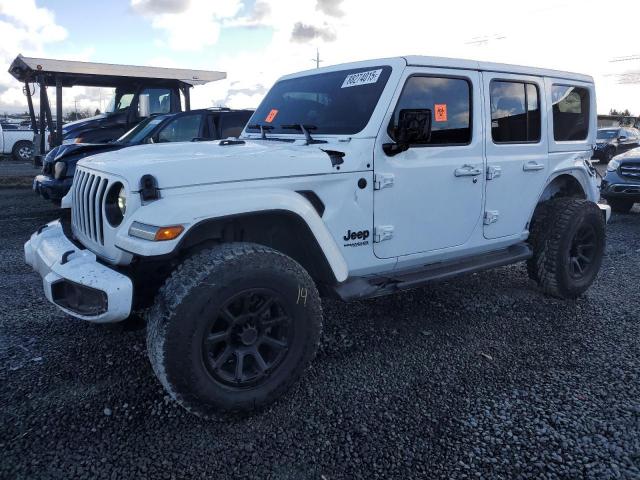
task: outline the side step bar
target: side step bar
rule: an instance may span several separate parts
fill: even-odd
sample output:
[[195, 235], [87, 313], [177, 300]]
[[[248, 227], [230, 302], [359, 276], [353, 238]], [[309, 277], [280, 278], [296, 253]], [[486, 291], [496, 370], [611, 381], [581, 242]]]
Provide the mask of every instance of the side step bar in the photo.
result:
[[345, 301], [381, 296], [399, 291], [418, 287], [428, 283], [443, 281], [462, 275], [515, 263], [526, 260], [532, 256], [531, 248], [525, 243], [520, 243], [509, 247], [505, 249], [464, 258], [446, 261], [425, 265], [421, 268], [402, 271], [393, 271], [384, 276], [362, 277], [350, 278], [332, 289], [337, 297]]

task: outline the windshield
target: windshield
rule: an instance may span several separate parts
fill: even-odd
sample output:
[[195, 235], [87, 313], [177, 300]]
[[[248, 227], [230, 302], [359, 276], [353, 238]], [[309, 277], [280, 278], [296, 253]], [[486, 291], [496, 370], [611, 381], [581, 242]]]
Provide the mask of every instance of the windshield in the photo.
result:
[[605, 130], [598, 130], [597, 135], [597, 139], [603, 139], [607, 140], [616, 138], [619, 134], [619, 130], [618, 129], [614, 129], [610, 130], [609, 129]]
[[[377, 104], [391, 72], [391, 66], [375, 66], [370, 67], [332, 72], [293, 78], [280, 81], [274, 85], [247, 124], [253, 126], [258, 124], [269, 127], [268, 133], [296, 133], [292, 129], [282, 128], [287, 125], [298, 125], [313, 126], [311, 134], [355, 134], [362, 130], [367, 124]], [[259, 128], [246, 128], [250, 132], [259, 132]]]
[[127, 109], [130, 105], [134, 97], [134, 93], [130, 91], [125, 91], [117, 89], [115, 93], [109, 102], [105, 110], [106, 113], [114, 113], [121, 112]]
[[144, 140], [164, 119], [169, 117], [166, 115], [148, 117], [133, 128], [117, 139], [115, 143], [138, 143]]

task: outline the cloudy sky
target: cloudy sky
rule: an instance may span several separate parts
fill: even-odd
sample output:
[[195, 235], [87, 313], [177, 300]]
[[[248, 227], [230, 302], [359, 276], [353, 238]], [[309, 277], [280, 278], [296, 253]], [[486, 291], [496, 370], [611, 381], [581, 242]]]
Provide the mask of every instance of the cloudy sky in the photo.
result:
[[[228, 72], [228, 79], [193, 89], [192, 107], [223, 105], [234, 107], [255, 107], [271, 84], [282, 74], [313, 68], [317, 48], [324, 65], [371, 58], [410, 54], [458, 57], [554, 68], [590, 74], [596, 79], [599, 113], [608, 113], [610, 108], [627, 109], [640, 115], [640, 43], [635, 29], [640, 23], [640, 1], [617, 4], [588, 0], [536, 0], [528, 3], [509, 0], [454, 0], [446, 2], [432, 2], [424, 0], [396, 0], [392, 3], [360, 0], [114, 0], [99, 2], [80, 0], [0, 0], [0, 86], [0, 113], [26, 110], [26, 103], [21, 86], [5, 71], [16, 54], [112, 63], [221, 70]], [[65, 92], [64, 109], [105, 107], [109, 93], [107, 89], [77, 89]]]

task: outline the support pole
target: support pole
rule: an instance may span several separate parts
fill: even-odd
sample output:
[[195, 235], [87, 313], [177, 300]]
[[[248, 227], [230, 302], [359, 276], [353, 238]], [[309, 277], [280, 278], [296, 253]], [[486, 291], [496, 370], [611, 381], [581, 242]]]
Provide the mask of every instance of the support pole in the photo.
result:
[[184, 92], [185, 102], [185, 111], [189, 111], [190, 109], [190, 88], [189, 86], [185, 86], [183, 92]]
[[63, 117], [62, 108], [62, 82], [59, 76], [56, 76], [56, 134], [54, 138], [54, 146], [61, 145], [63, 140], [62, 133], [62, 126], [63, 122], [62, 115]]
[[[47, 93], [45, 87], [44, 91], [45, 107], [45, 111], [47, 123], [49, 130], [50, 135], [55, 145], [55, 135], [53, 122], [52, 115]], [[43, 129], [43, 138], [45, 132]], [[43, 153], [47, 150], [43, 150]]]
[[40, 109], [39, 124], [40, 126], [39, 131], [40, 135], [39, 142], [39, 155], [44, 155], [45, 151], [46, 132], [45, 121], [45, 105], [47, 101], [45, 82], [43, 76], [38, 76], [38, 82], [40, 90]]
[[33, 130], [36, 135], [38, 134], [38, 127], [36, 119], [35, 111], [34, 110], [32, 97], [28, 81], [25, 81], [25, 92], [27, 99], [32, 130]]

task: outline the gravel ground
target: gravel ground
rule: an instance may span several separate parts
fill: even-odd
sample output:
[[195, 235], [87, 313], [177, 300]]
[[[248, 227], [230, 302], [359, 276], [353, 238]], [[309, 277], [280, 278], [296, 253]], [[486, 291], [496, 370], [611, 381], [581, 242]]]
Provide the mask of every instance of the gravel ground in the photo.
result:
[[285, 479], [390, 478], [640, 478], [640, 331], [638, 305], [640, 278], [640, 210], [612, 217], [607, 254], [598, 280], [585, 296], [574, 302], [545, 298], [527, 278], [523, 265], [511, 266], [390, 297], [349, 304], [325, 302], [325, 329], [318, 357], [300, 383], [281, 400], [260, 414], [203, 421], [186, 413], [167, 398], [151, 370], [145, 351], [144, 332], [86, 324], [60, 313], [43, 298], [39, 277], [23, 264], [22, 245], [32, 231], [58, 213], [27, 190], [0, 189], [0, 306], [0, 478], [227, 478], [244, 477]]

